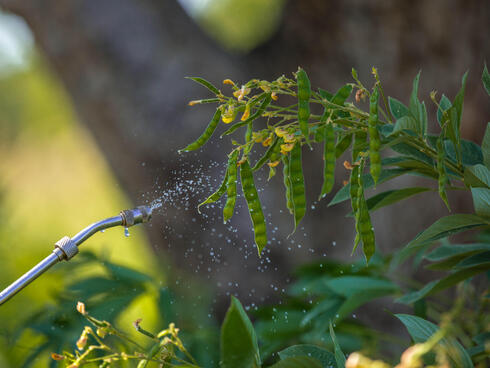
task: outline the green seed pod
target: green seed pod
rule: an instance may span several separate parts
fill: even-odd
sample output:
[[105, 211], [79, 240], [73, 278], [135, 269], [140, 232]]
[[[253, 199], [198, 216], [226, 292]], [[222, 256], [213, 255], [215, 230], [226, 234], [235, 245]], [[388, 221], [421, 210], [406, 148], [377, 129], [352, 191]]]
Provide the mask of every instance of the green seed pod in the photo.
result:
[[445, 152], [443, 140], [443, 135], [441, 134], [437, 140], [436, 144], [437, 154], [437, 161], [438, 183], [438, 191], [441, 198], [444, 202], [450, 211], [450, 208], [445, 187], [447, 180], [447, 175], [445, 166], [444, 162], [445, 158]]
[[237, 186], [237, 166], [238, 150], [234, 150], [230, 156], [228, 161], [227, 172], [228, 174], [226, 186], [227, 199], [225, 205], [223, 209], [223, 220], [225, 224], [233, 215], [236, 201], [237, 191], [236, 184]]
[[324, 179], [319, 199], [324, 197], [332, 190], [335, 180], [335, 164], [336, 160], [335, 155], [335, 135], [334, 128], [331, 122], [330, 122], [325, 125], [324, 130], [324, 153], [323, 157], [324, 163]]
[[284, 155], [282, 156], [283, 168], [283, 176], [284, 184], [286, 195], [286, 201], [287, 207], [290, 213], [293, 214], [294, 204], [293, 206], [292, 197], [292, 186], [291, 184], [289, 166], [290, 166], [289, 161], [289, 157], [288, 155]]
[[275, 134], [272, 143], [269, 147], [265, 153], [257, 162], [252, 168], [252, 171], [256, 171], [262, 167], [266, 162], [270, 160], [272, 162], [273, 162], [279, 159], [280, 144], [279, 142], [280, 140]]
[[242, 189], [249, 209], [249, 213], [253, 224], [255, 241], [259, 255], [260, 256], [263, 249], [267, 244], [267, 239], [265, 218], [263, 214], [262, 208], [255, 185], [252, 171], [247, 159], [241, 166], [240, 174], [241, 178]]
[[192, 151], [197, 149], [203, 146], [209, 139], [212, 135], [216, 128], [219, 122], [221, 117], [221, 113], [222, 113], [220, 108], [218, 108], [209, 124], [205, 130], [197, 140], [186, 147], [178, 151], [179, 153], [184, 152]]
[[216, 202], [217, 201], [221, 198], [226, 191], [228, 180], [228, 169], [225, 174], [225, 176], [219, 188], [204, 201], [198, 205], [197, 209], [200, 214], [200, 207], [203, 205]]
[[381, 171], [381, 158], [379, 150], [381, 145], [380, 137], [377, 128], [378, 114], [378, 110], [379, 88], [376, 86], [371, 96], [370, 101], [370, 113], [368, 122], [369, 132], [369, 138], [370, 172], [375, 184], [376, 184], [379, 178]]
[[309, 140], [309, 132], [308, 121], [310, 116], [310, 112], [309, 101], [311, 94], [311, 85], [308, 77], [305, 71], [301, 68], [299, 68], [296, 74], [297, 83], [298, 89], [298, 120], [301, 132], [303, 135], [307, 143], [310, 145]]
[[306, 199], [305, 192], [303, 171], [302, 164], [302, 149], [300, 144], [298, 142], [293, 148], [290, 153], [290, 158], [289, 173], [291, 184], [292, 189], [291, 190], [293, 206], [293, 210], [295, 222], [294, 231], [297, 227], [302, 218], [303, 218], [306, 211]]

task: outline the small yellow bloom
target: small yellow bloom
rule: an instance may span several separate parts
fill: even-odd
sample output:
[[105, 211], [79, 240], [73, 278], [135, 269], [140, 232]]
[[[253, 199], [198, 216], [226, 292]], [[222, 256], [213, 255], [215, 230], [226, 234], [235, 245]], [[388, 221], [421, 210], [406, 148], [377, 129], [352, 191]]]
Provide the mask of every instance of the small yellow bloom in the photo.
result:
[[277, 101], [278, 99], [278, 97], [276, 93], [274, 92], [272, 92], [271, 95], [272, 100]]
[[264, 135], [262, 133], [252, 132], [252, 138], [255, 142], [259, 143], [264, 141]]
[[280, 162], [279, 160], [276, 161], [267, 163], [268, 166], [272, 168], [272, 167], [276, 167]]
[[262, 143], [263, 146], [266, 147], [270, 145], [272, 141], [272, 137], [270, 136], [268, 136]]
[[193, 101], [189, 101], [188, 105], [191, 106], [193, 106], [200, 103], [202, 101], [200, 100], [191, 100]]
[[236, 112], [233, 106], [228, 106], [227, 110], [222, 115], [222, 121], [226, 124], [228, 124], [232, 122], [235, 118], [236, 114]]
[[280, 152], [285, 155], [293, 149], [295, 144], [293, 143], [289, 143], [285, 144], [281, 144], [281, 148]]
[[276, 127], [278, 128], [275, 128], [275, 133], [278, 137], [282, 137], [288, 133], [287, 131], [280, 127]]
[[64, 360], [65, 358], [64, 356], [56, 353], [52, 353], [51, 356], [52, 359], [58, 361]]
[[250, 93], [251, 90], [249, 88], [245, 88], [245, 86], [242, 86], [240, 89], [234, 92], [233, 91], [233, 96], [237, 98], [238, 101], [240, 101], [244, 98], [243, 97]]
[[344, 161], [343, 166], [348, 170], [353, 170], [353, 167], [350, 162], [346, 161]]
[[283, 137], [284, 142], [287, 143], [292, 143], [296, 141], [295, 137], [293, 136], [295, 135], [289, 134], [285, 134]]
[[225, 79], [224, 81], [223, 79], [223, 84], [228, 85], [236, 86], [235, 85], [235, 83], [230, 79]]
[[250, 106], [248, 103], [245, 108], [245, 110], [241, 118], [241, 121], [243, 121], [249, 118], [250, 114]]
[[82, 302], [78, 301], [76, 308], [79, 313], [83, 315], [87, 314], [86, 313], [85, 304]]

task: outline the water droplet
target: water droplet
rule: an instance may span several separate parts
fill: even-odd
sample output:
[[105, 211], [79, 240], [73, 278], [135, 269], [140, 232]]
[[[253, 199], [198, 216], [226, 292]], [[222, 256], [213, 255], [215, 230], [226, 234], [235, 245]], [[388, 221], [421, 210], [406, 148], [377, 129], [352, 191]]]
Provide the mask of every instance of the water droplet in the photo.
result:
[[124, 235], [127, 237], [131, 236], [130, 235], [129, 230], [126, 226], [124, 229]]

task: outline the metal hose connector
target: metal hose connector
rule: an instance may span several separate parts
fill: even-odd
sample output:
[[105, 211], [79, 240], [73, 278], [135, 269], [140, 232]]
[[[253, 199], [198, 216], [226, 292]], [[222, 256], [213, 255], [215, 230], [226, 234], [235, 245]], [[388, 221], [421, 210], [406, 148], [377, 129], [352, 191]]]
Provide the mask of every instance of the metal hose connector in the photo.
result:
[[0, 292], [0, 305], [4, 303], [59, 261], [69, 260], [75, 256], [79, 251], [78, 246], [90, 237], [96, 233], [111, 227], [118, 226], [130, 227], [137, 224], [149, 222], [152, 214], [152, 208], [148, 206], [140, 206], [130, 210], [124, 210], [117, 216], [105, 219], [90, 225], [71, 238], [67, 236], [63, 237], [59, 241], [55, 243], [55, 247], [51, 254], [31, 269], [9, 286]]

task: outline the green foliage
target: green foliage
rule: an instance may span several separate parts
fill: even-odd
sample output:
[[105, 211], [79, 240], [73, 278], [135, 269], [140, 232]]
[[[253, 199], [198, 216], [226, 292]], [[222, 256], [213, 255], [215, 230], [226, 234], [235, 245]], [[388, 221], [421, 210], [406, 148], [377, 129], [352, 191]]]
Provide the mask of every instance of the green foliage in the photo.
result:
[[[390, 334], [383, 334], [367, 326], [353, 314], [358, 308], [381, 297], [396, 298], [395, 302], [412, 306], [416, 315], [394, 314], [404, 324], [414, 343], [401, 357], [403, 367], [421, 367], [425, 364], [466, 368], [483, 361], [488, 353], [488, 315], [482, 312], [488, 305], [488, 292], [470, 284], [471, 279], [490, 270], [490, 244], [487, 232], [490, 228], [490, 173], [489, 162], [490, 132], [488, 127], [481, 146], [461, 139], [460, 132], [466, 77], [453, 101], [443, 95], [439, 101], [431, 93], [441, 130], [439, 134], [428, 134], [428, 118], [426, 105], [418, 96], [420, 73], [414, 79], [408, 107], [393, 97], [386, 98], [377, 70], [373, 68], [375, 81], [372, 89], [365, 88], [353, 69], [354, 83], [343, 86], [335, 93], [313, 89], [305, 71], [300, 68], [292, 80], [283, 76], [272, 82], [254, 79], [239, 87], [229, 80], [223, 81], [234, 90], [229, 98], [212, 84], [200, 78], [192, 78], [215, 94], [217, 98], [193, 101], [192, 104], [215, 102], [219, 104], [216, 114], [226, 124], [233, 124], [222, 135], [230, 135], [245, 127], [243, 143], [234, 140], [223, 183], [203, 204], [214, 202], [227, 193], [224, 215], [225, 222], [233, 216], [238, 175], [253, 225], [259, 256], [267, 242], [266, 224], [253, 173], [268, 164], [270, 178], [276, 174], [275, 166], [283, 165], [286, 206], [294, 217], [295, 230], [307, 211], [302, 156], [303, 145], [323, 144], [324, 184], [319, 197], [323, 197], [332, 189], [335, 160], [352, 144], [351, 162], [344, 162], [344, 167], [351, 172], [349, 183], [336, 192], [329, 206], [350, 199], [357, 234], [353, 249], [362, 242], [366, 261], [350, 264], [322, 261], [300, 268], [279, 305], [261, 307], [255, 313], [255, 325], [251, 322], [240, 302], [233, 297], [221, 329], [221, 367], [280, 367], [284, 368], [321, 367], [391, 367], [382, 361], [374, 362], [355, 351], [361, 349], [370, 354], [379, 354], [379, 342], [395, 340]], [[467, 191], [473, 198], [475, 213], [454, 214], [440, 218], [406, 245], [389, 256], [384, 256], [375, 250], [375, 237], [370, 218], [371, 212], [421, 193], [436, 191], [449, 209], [449, 199], [446, 192], [454, 189]], [[128, 359], [139, 358], [141, 367], [154, 361], [166, 364], [197, 366], [170, 325], [165, 341], [138, 326], [137, 331], [154, 340], [153, 345]], [[386, 190], [366, 199], [366, 190], [404, 174], [423, 176], [435, 185]], [[422, 264], [430, 271], [437, 270], [438, 274], [423, 287], [404, 274], [399, 277], [399, 265], [414, 256], [413, 268]], [[144, 274], [107, 265], [109, 275], [132, 285], [132, 290], [140, 290], [137, 286], [151, 281]], [[446, 238], [469, 230], [483, 230], [475, 241], [465, 244], [451, 244]], [[110, 287], [104, 280], [85, 280], [97, 293]], [[297, 103], [286, 107], [275, 103], [281, 95], [296, 97]], [[440, 293], [458, 284], [456, 300], [445, 300]], [[209, 126], [200, 138], [185, 149], [201, 147], [210, 136]], [[369, 96], [369, 112], [362, 111], [355, 103]], [[255, 161], [253, 147], [260, 142], [266, 151]], [[163, 314], [170, 315], [170, 304], [162, 303]], [[488, 73], [485, 68], [483, 79], [486, 88], [488, 83]], [[314, 115], [315, 105], [323, 110], [322, 115]], [[391, 152], [391, 156], [380, 158], [383, 150]], [[347, 102], [355, 88], [355, 102]], [[80, 359], [80, 355], [66, 355], [66, 359]], [[438, 319], [439, 327], [426, 319]], [[267, 118], [264, 126], [260, 124], [259, 118]], [[391, 279], [400, 277], [400, 285]], [[347, 361], [343, 352], [351, 353]]]
[[[374, 83], [372, 89], [365, 88], [353, 69], [354, 83], [346, 84], [335, 93], [313, 88], [305, 71], [300, 67], [293, 80], [283, 76], [273, 81], [251, 79], [240, 88], [227, 79], [233, 90], [232, 97], [227, 97], [219, 91], [219, 110], [229, 112], [230, 118], [224, 123], [233, 123], [237, 112], [245, 111], [240, 122], [236, 122], [224, 134], [231, 134], [247, 124], [246, 138], [243, 144], [234, 140], [234, 152], [242, 151], [242, 159], [236, 164], [248, 168], [253, 159], [253, 145], [260, 143], [267, 149], [254, 166], [254, 171], [268, 164], [271, 178], [275, 173], [275, 167], [282, 163], [287, 207], [293, 216], [296, 228], [307, 211], [301, 154], [304, 143], [313, 149], [315, 144], [323, 145], [324, 179], [320, 199], [333, 189], [335, 161], [352, 145], [352, 162], [344, 162], [345, 169], [351, 170], [349, 182], [334, 195], [329, 206], [350, 199], [356, 232], [354, 250], [361, 241], [367, 266], [358, 265], [352, 269], [322, 261], [316, 271], [312, 267], [300, 271], [298, 280], [289, 288], [287, 296], [280, 305], [258, 310], [256, 326], [262, 358], [267, 361], [275, 351], [290, 344], [298, 344], [279, 352], [281, 361], [274, 366], [304, 366], [304, 362], [295, 359], [306, 357], [315, 358], [324, 366], [343, 366], [346, 362], [340, 346], [349, 351], [358, 349], [361, 342], [365, 349], [370, 343], [359, 338], [363, 333], [374, 347], [378, 335], [350, 317], [351, 313], [364, 304], [379, 297], [398, 296], [397, 302], [412, 305], [418, 314], [425, 315], [441, 308], [428, 301], [429, 297], [490, 270], [490, 254], [488, 241], [453, 246], [445, 240], [449, 236], [471, 230], [489, 230], [490, 223], [490, 123], [481, 145], [463, 140], [460, 133], [467, 74], [463, 75], [461, 88], [452, 101], [444, 95], [437, 101], [435, 91], [429, 96], [436, 107], [440, 133], [429, 134], [428, 112], [425, 102], [419, 99], [420, 72], [414, 79], [408, 107], [394, 97], [386, 96], [377, 70], [373, 67]], [[421, 193], [437, 191], [448, 208], [450, 204], [447, 192], [451, 190], [465, 190], [472, 195], [475, 212], [470, 214], [455, 214], [440, 218], [390, 257], [385, 259], [375, 253], [375, 236], [370, 219], [371, 212]], [[447, 356], [453, 366], [470, 367], [485, 349], [478, 339], [471, 348], [474, 353], [470, 356], [458, 341], [451, 337], [452, 331], [445, 323], [442, 329], [418, 316], [396, 315], [404, 324], [418, 345], [413, 354], [413, 367], [421, 364], [420, 358], [435, 350], [437, 363]], [[420, 288], [410, 288], [404, 295], [401, 288], [386, 277], [387, 272], [394, 271], [413, 254], [415, 268], [424, 260], [428, 269], [447, 272]], [[386, 190], [365, 199], [365, 191], [375, 185], [380, 185], [404, 174], [421, 176], [434, 181], [434, 185]], [[296, 97], [298, 103], [291, 105], [276, 104], [281, 95]], [[482, 78], [485, 89], [490, 90], [490, 78], [485, 66]], [[364, 111], [356, 104], [369, 97], [369, 112]], [[315, 115], [316, 105], [323, 108], [323, 115]], [[324, 345], [334, 349], [334, 354], [317, 346]], [[475, 294], [478, 306], [487, 303]], [[481, 327], [472, 327], [473, 333], [482, 334]], [[334, 321], [339, 338], [338, 342], [332, 327]], [[347, 102], [354, 89], [355, 101]], [[357, 354], [358, 358], [370, 364], [369, 359]], [[246, 198], [253, 190], [244, 188]], [[331, 340], [325, 341], [325, 334], [329, 332]], [[432, 245], [443, 240], [435, 249]]]
[[241, 304], [236, 298], [232, 297], [231, 305], [227, 312], [225, 319], [222, 326], [221, 335], [221, 361], [220, 366], [224, 368], [239, 368], [260, 367], [261, 363], [256, 335], [254, 329]]

